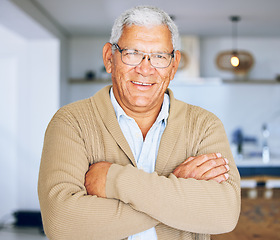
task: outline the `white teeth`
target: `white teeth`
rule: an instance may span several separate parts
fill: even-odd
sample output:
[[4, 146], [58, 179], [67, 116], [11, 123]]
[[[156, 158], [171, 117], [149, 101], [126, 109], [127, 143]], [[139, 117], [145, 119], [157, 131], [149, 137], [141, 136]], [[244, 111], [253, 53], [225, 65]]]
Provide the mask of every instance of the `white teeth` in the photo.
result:
[[145, 86], [151, 86], [152, 84], [143, 83], [139, 82], [131, 81], [135, 84]]

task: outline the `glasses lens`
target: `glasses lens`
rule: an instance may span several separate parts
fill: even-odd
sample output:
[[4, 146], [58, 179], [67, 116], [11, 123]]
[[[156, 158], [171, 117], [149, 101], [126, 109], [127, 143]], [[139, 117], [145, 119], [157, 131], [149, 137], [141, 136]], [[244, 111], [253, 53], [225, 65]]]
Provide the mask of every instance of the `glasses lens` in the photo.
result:
[[143, 57], [143, 53], [141, 53], [136, 50], [134, 50], [124, 49], [122, 52], [122, 61], [126, 64], [132, 65], [136, 65], [140, 64], [141, 60], [142, 62]]
[[[122, 60], [125, 64], [135, 66], [139, 65], [142, 61], [146, 54], [146, 53], [141, 52], [136, 50], [127, 49], [123, 49], [122, 51], [121, 49], [121, 56]], [[164, 53], [150, 53], [152, 54], [147, 54], [151, 57], [149, 59], [152, 66], [158, 68], [165, 68], [169, 66], [171, 62], [172, 58], [172, 54]]]
[[171, 61], [172, 56], [170, 54], [164, 53], [154, 53], [156, 54], [151, 54], [150, 61], [152, 66], [153, 65], [155, 67], [159, 68], [163, 68], [168, 67]]

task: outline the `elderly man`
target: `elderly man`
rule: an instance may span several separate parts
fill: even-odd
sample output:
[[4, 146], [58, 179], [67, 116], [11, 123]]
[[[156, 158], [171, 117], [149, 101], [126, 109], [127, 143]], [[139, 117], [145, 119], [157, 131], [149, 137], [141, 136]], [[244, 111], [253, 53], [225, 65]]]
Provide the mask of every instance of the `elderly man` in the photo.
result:
[[106, 43], [103, 49], [103, 60], [107, 71], [112, 77], [112, 86], [107, 86], [91, 98], [73, 103], [63, 107], [57, 112], [51, 121], [46, 132], [40, 170], [38, 190], [45, 232], [50, 239], [130, 239], [162, 240], [179, 239], [210, 239], [210, 234], [217, 234], [231, 231], [235, 226], [239, 217], [240, 201], [239, 175], [233, 159], [223, 126], [217, 117], [205, 110], [176, 100], [168, 86], [177, 71], [180, 59], [180, 53], [177, 48], [178, 32], [176, 25], [165, 12], [157, 8], [141, 6], [128, 10], [117, 19], [113, 27], [110, 43]]

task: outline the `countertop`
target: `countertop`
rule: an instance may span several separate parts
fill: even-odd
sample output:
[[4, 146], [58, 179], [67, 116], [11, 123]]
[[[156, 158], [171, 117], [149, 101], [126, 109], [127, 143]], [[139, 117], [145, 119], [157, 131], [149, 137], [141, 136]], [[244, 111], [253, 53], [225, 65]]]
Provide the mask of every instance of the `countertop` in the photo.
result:
[[280, 167], [280, 158], [271, 158], [269, 162], [265, 163], [263, 162], [262, 158], [248, 158], [238, 159], [239, 158], [235, 159], [235, 164], [236, 162], [237, 167], [271, 167]]

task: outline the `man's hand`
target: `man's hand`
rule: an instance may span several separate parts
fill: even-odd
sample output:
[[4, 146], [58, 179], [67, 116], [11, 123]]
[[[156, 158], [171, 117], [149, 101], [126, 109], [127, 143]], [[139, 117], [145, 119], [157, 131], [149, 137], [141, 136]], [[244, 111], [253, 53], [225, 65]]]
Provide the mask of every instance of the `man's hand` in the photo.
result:
[[97, 162], [99, 163], [92, 164], [89, 168], [88, 172], [86, 173], [85, 180], [85, 186], [88, 194], [91, 195], [97, 195], [95, 196], [106, 198], [106, 180], [108, 171], [112, 163], [106, 162]]
[[199, 180], [214, 180], [220, 183], [228, 179], [229, 176], [227, 172], [229, 171], [228, 160], [222, 157], [220, 153], [210, 153], [212, 154], [207, 154], [194, 157], [190, 157], [187, 159], [174, 170], [173, 173], [177, 178], [193, 178]]

